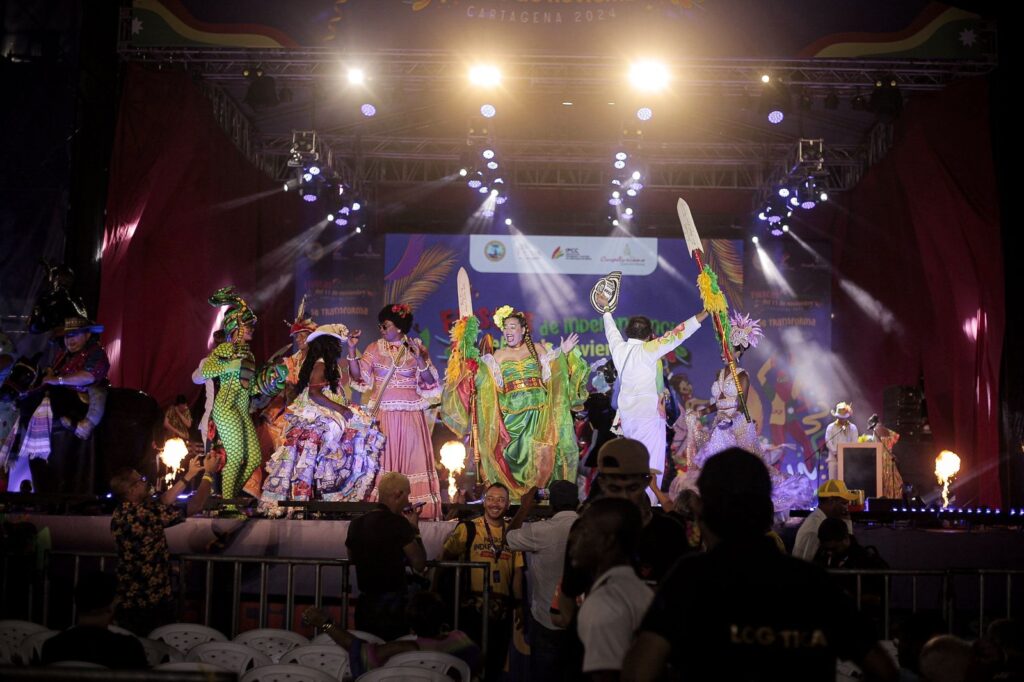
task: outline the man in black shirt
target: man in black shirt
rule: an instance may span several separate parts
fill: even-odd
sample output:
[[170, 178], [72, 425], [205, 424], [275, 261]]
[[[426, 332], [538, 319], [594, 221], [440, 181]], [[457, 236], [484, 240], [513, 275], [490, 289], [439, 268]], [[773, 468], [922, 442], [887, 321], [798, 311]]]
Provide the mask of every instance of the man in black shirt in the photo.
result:
[[77, 661], [94, 663], [113, 669], [146, 669], [148, 665], [142, 644], [134, 637], [111, 632], [107, 627], [112, 623], [117, 597], [117, 580], [113, 575], [102, 573], [84, 574], [76, 589], [75, 600], [78, 613], [77, 624], [47, 640], [42, 647], [41, 661], [45, 665], [66, 661]]
[[355, 565], [357, 581], [360, 592], [356, 605], [355, 628], [372, 633], [389, 641], [409, 633], [404, 617], [408, 588], [405, 570], [407, 563], [417, 574], [425, 570], [426, 555], [418, 527], [419, 520], [418, 509], [409, 508], [410, 483], [407, 477], [397, 472], [385, 472], [378, 483], [378, 504], [375, 510], [350, 522], [346, 541], [349, 557]]
[[772, 521], [771, 480], [762, 459], [735, 447], [708, 459], [697, 482], [701, 497], [701, 531], [710, 551], [683, 558], [662, 582], [623, 666], [623, 680], [659, 680], [670, 661], [679, 675], [687, 680], [834, 680], [837, 657], [852, 660], [861, 667], [868, 679], [895, 680], [898, 672], [852, 604], [822, 569], [782, 554], [766, 535]]

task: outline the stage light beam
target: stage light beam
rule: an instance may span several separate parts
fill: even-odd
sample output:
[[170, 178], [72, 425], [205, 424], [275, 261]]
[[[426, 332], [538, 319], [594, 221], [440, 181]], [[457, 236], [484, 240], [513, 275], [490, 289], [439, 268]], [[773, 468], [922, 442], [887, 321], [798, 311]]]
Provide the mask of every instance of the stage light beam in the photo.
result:
[[469, 72], [469, 79], [472, 84], [479, 87], [495, 87], [501, 84], [502, 77], [501, 72], [496, 66], [488, 64], [477, 64], [472, 67]]
[[630, 65], [629, 76], [629, 81], [635, 89], [646, 92], [659, 92], [666, 88], [670, 79], [670, 71], [664, 63], [652, 60], [641, 60]]

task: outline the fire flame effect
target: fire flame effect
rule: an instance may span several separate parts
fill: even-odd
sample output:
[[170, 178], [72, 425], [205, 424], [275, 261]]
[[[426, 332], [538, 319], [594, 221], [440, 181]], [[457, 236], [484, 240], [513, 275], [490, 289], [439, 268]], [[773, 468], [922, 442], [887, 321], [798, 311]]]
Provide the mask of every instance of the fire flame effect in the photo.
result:
[[165, 476], [165, 482], [169, 485], [173, 483], [176, 473], [180, 467], [182, 462], [189, 452], [188, 448], [184, 441], [180, 438], [171, 438], [166, 441], [164, 448], [160, 451], [159, 458], [161, 463], [168, 468], [168, 472]]
[[943, 508], [948, 507], [949, 501], [948, 493], [950, 481], [960, 472], [961, 461], [958, 455], [951, 451], [943, 449], [935, 459], [935, 474], [937, 479], [943, 486], [942, 492], [943, 504]]
[[465, 467], [466, 455], [466, 448], [461, 442], [452, 440], [443, 444], [440, 450], [440, 457], [442, 465], [448, 470], [449, 474], [448, 492], [450, 501], [454, 498], [458, 491], [455, 478], [455, 474], [462, 471]]

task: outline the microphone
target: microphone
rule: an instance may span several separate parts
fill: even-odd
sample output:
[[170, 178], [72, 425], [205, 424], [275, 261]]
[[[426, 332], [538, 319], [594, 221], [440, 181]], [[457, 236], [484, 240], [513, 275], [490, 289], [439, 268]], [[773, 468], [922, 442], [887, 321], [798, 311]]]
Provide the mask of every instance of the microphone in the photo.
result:
[[877, 414], [872, 414], [868, 420], [868, 429], [872, 430], [878, 425], [879, 419]]

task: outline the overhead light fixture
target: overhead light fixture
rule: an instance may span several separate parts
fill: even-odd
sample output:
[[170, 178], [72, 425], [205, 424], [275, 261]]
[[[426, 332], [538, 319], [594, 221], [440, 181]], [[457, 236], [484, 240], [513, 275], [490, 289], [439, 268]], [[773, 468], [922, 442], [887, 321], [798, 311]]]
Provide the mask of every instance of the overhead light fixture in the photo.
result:
[[647, 92], [657, 92], [666, 88], [670, 79], [669, 71], [665, 64], [654, 60], [641, 60], [630, 65], [629, 76], [630, 82], [634, 88]]
[[347, 70], [347, 80], [350, 85], [362, 85], [365, 81], [365, 72], [360, 68], [354, 67]]
[[481, 87], [495, 87], [500, 85], [502, 77], [499, 69], [495, 66], [488, 64], [478, 64], [471, 67], [469, 74], [469, 80], [473, 85]]

